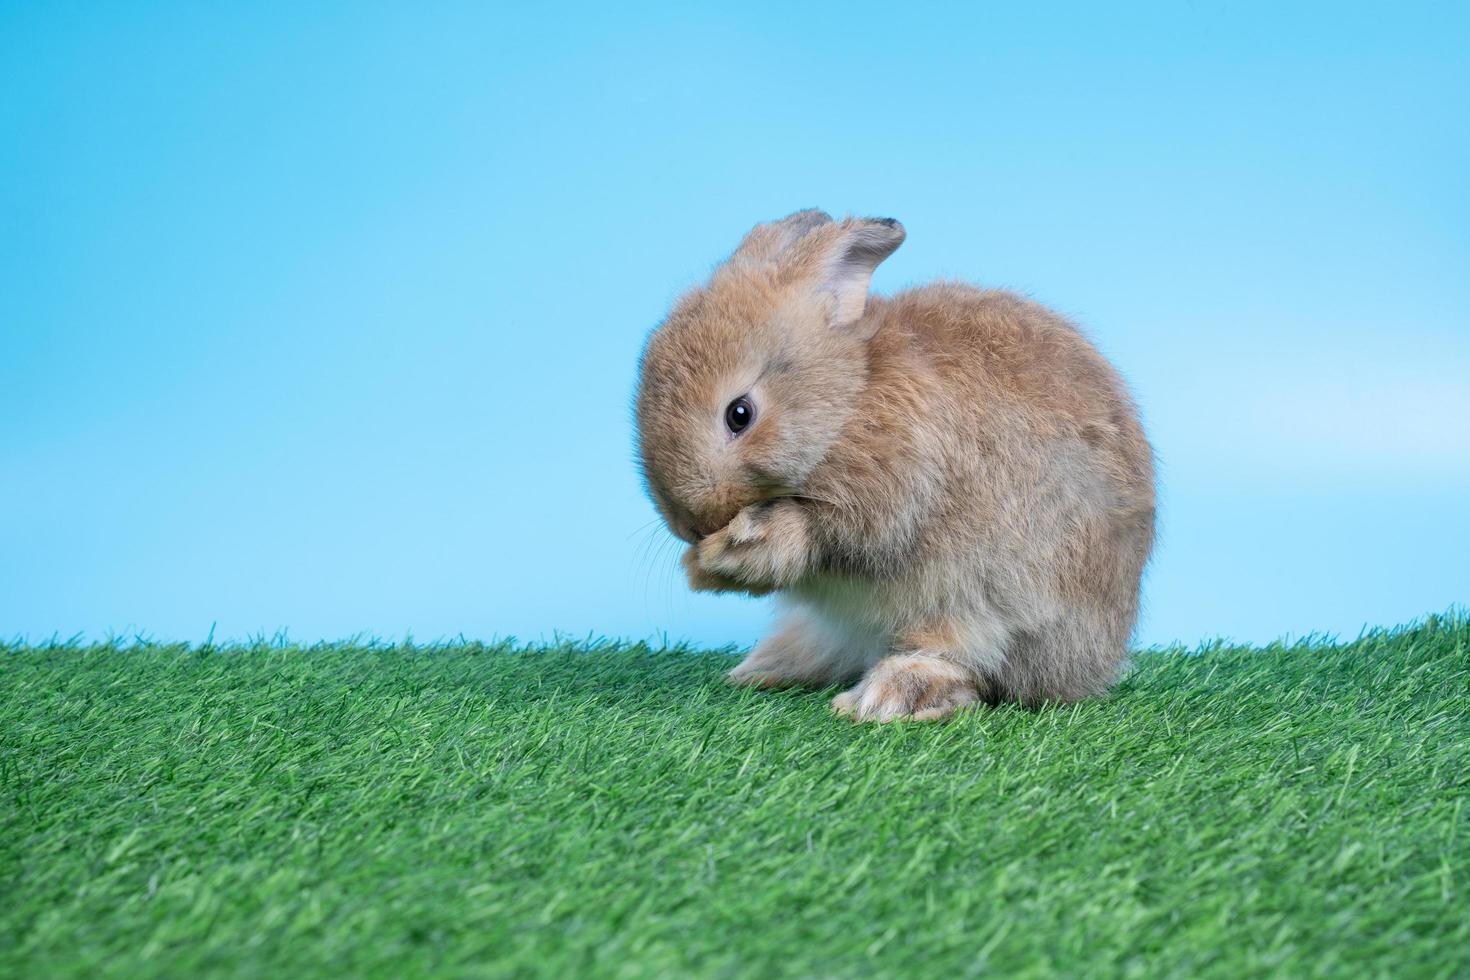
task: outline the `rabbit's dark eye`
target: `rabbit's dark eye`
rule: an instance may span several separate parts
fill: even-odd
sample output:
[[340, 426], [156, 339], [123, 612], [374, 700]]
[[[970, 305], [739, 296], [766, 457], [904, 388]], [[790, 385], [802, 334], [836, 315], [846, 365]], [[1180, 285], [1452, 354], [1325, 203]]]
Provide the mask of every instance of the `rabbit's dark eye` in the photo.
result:
[[744, 431], [755, 419], [755, 408], [748, 396], [742, 396], [730, 402], [725, 411], [725, 422], [728, 429], [732, 434], [737, 435]]

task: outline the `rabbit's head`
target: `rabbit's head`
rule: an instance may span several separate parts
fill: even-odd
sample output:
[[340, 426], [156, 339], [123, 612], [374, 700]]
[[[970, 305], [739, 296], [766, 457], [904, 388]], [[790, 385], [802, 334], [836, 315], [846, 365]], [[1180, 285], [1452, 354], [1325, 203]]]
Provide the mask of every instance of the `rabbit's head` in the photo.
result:
[[822, 211], [809, 210], [754, 228], [705, 285], [684, 296], [650, 337], [642, 357], [636, 408], [640, 462], [649, 493], [673, 532], [690, 543], [724, 526], [743, 508], [764, 499], [801, 494], [804, 481], [824, 458], [850, 415], [867, 378], [866, 346], [879, 324], [877, 316], [864, 317], [872, 271], [903, 242], [905, 231], [894, 219], [847, 219], [835, 222]]

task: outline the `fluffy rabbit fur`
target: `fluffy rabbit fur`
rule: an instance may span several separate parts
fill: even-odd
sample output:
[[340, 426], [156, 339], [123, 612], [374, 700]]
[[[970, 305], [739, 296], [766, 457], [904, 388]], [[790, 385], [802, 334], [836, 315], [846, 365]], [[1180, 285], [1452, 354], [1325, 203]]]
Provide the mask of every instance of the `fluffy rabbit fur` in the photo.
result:
[[[636, 404], [640, 457], [648, 491], [671, 530], [690, 545], [683, 560], [693, 589], [782, 595], [779, 626], [729, 676], [737, 683], [759, 686], [856, 684], [833, 699], [834, 710], [859, 720], [935, 719], [973, 703], [1070, 701], [1105, 691], [1119, 673], [1137, 613], [1141, 574], [1153, 544], [1155, 507], [1152, 454], [1124, 384], [1096, 349], [1064, 318], [1016, 295], [954, 282], [936, 282], [886, 298], [867, 293], [872, 271], [904, 241], [905, 230], [893, 219], [833, 219], [812, 209], [754, 228], [705, 285], [684, 296], [646, 343]], [[729, 405], [745, 396], [755, 416], [743, 429], [727, 420]]]

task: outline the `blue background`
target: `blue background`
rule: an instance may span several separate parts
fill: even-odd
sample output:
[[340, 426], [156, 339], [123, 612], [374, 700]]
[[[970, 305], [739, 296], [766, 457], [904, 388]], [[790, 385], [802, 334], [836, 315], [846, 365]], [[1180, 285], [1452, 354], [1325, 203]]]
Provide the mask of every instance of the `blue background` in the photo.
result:
[[944, 274], [1021, 290], [1077, 318], [1133, 382], [1161, 459], [1162, 531], [1139, 640], [1264, 639], [1402, 621], [1470, 597], [1470, 16], [1466, 4], [1029, 5], [980, 10], [909, 4], [582, 6], [510, 10], [491, 5], [7, 5], [0, 6], [0, 636], [130, 633], [194, 640], [288, 631], [293, 638], [658, 635], [717, 644], [752, 641], [770, 613], [761, 601], [689, 596], [633, 470], [629, 405], [639, 346], [673, 298], [705, 275], [751, 224], [807, 206], [900, 218], [910, 237], [874, 280], [884, 292]]

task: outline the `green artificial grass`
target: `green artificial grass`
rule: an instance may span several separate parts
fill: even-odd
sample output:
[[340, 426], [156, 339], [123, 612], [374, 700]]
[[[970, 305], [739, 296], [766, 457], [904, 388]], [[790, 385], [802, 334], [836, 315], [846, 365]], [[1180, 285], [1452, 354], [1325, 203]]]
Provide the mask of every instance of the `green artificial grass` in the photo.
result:
[[609, 644], [524, 649], [490, 646], [260, 645], [202, 649], [150, 644], [0, 646], [0, 976], [119, 974], [613, 976], [1273, 975], [1466, 976], [1470, 964], [1470, 619], [1456, 613], [1349, 642], [1144, 653], [1110, 699], [1063, 708], [978, 710], [948, 723], [857, 727], [828, 714], [829, 693], [736, 691], [720, 683], [732, 656]]

